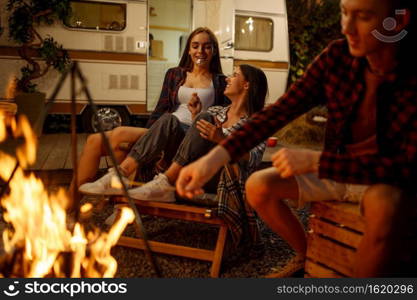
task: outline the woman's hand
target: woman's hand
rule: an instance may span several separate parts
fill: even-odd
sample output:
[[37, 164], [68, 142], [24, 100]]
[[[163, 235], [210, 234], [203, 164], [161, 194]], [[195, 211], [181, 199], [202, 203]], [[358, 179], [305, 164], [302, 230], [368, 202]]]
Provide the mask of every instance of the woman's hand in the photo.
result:
[[200, 132], [201, 137], [210, 141], [218, 144], [219, 143], [224, 139], [225, 139], [225, 135], [223, 133], [221, 125], [215, 116], [214, 120], [215, 118], [216, 125], [213, 124], [207, 121], [202, 119], [198, 121], [197, 122], [196, 126], [197, 128]]
[[295, 149], [283, 148], [273, 154], [271, 158], [273, 166], [275, 167], [282, 178], [286, 178], [302, 174], [313, 172], [317, 172], [319, 167], [319, 163], [321, 152], [305, 149]]
[[202, 104], [199, 97], [198, 97], [197, 93], [193, 93], [192, 96], [187, 105], [188, 108], [191, 113], [192, 117], [192, 120], [194, 120], [197, 115], [201, 112], [202, 108]]

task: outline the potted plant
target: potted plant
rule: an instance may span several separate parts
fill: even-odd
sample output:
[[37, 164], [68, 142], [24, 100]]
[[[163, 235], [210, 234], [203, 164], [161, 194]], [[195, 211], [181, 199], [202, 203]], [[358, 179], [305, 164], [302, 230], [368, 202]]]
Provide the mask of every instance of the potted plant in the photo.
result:
[[[70, 64], [70, 59], [66, 50], [51, 36], [42, 36], [37, 29], [39, 25], [50, 25], [57, 21], [63, 21], [70, 16], [71, 9], [69, 0], [8, 0], [6, 7], [8, 14], [8, 36], [10, 40], [18, 46], [18, 54], [27, 64], [21, 68], [21, 74], [15, 78], [16, 93], [15, 100], [18, 106], [18, 112], [27, 114], [30, 120], [34, 122], [37, 118], [40, 112], [40, 107], [36, 113], [34, 101], [39, 101], [42, 108], [45, 100], [45, 94], [41, 93], [37, 90], [37, 86], [34, 80], [44, 76], [49, 70], [53, 69], [63, 72]], [[25, 103], [31, 107], [25, 110]], [[34, 113], [34, 116], [29, 116], [29, 112]]]

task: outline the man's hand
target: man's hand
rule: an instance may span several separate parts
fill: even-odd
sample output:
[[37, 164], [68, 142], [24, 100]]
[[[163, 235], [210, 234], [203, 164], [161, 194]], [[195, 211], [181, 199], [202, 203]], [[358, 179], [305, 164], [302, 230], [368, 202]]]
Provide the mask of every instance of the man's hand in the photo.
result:
[[196, 161], [188, 165], [182, 169], [176, 182], [176, 186], [178, 194], [184, 197], [191, 198], [204, 192], [202, 188], [218, 170], [230, 160], [229, 154], [224, 148], [220, 146], [216, 146], [207, 154]]
[[192, 119], [194, 120], [197, 115], [201, 112], [202, 108], [202, 104], [199, 97], [198, 97], [197, 93], [193, 93], [191, 98], [188, 103], [187, 106], [192, 115]]
[[271, 158], [273, 166], [275, 167], [282, 178], [287, 178], [292, 176], [297, 175], [318, 171], [319, 163], [321, 152], [312, 150], [304, 149], [295, 149], [283, 148], [273, 154]]
[[196, 126], [197, 128], [200, 132], [200, 134], [203, 138], [208, 140], [214, 143], [219, 143], [226, 137], [223, 133], [221, 125], [215, 116], [215, 118], [216, 126], [211, 123], [207, 121], [202, 119], [197, 122]]

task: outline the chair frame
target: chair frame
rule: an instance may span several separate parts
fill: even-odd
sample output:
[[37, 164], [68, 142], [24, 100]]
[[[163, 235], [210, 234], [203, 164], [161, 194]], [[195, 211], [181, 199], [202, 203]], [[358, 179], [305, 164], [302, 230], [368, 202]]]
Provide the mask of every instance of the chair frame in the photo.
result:
[[[228, 226], [221, 218], [217, 216], [214, 209], [183, 204], [134, 200], [138, 209], [141, 214], [200, 223], [215, 225], [219, 227], [215, 248], [211, 250], [204, 249], [173, 244], [149, 240], [149, 248], [154, 252], [184, 257], [211, 262], [210, 276], [216, 278], [219, 276], [227, 236]], [[139, 249], [145, 249], [144, 239], [121, 236], [118, 241], [117, 245]], [[113, 196], [111, 199], [117, 203], [127, 203], [127, 199], [122, 196]]]

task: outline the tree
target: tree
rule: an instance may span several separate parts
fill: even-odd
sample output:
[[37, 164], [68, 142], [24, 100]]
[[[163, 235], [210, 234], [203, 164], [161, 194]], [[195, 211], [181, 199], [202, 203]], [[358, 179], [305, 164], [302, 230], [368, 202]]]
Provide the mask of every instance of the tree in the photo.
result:
[[[57, 21], [63, 21], [70, 16], [71, 10], [69, 0], [8, 0], [6, 8], [9, 14], [8, 20], [9, 34], [9, 39], [16, 43], [19, 47], [18, 52], [21, 58], [27, 62], [27, 65], [21, 68], [21, 76], [16, 79], [17, 90], [23, 92], [32, 92], [36, 91], [36, 85], [32, 80], [42, 77], [52, 68], [62, 72], [70, 65], [70, 59], [68, 53], [52, 36], [42, 37], [37, 30], [37, 26], [42, 25], [51, 25]], [[43, 62], [42, 63], [34, 59], [39, 56]]]
[[327, 45], [333, 39], [341, 38], [340, 27], [340, 0], [287, 0], [288, 21], [291, 59], [290, 78], [289, 82], [291, 83], [297, 80], [303, 73], [306, 68], [312, 61]]

